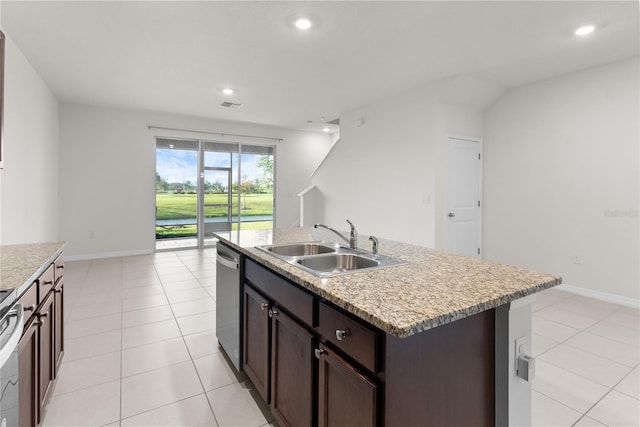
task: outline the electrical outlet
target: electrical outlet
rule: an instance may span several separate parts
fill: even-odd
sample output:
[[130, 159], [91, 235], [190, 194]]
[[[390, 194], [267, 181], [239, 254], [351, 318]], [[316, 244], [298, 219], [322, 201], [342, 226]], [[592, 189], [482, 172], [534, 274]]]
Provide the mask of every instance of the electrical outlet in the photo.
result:
[[535, 358], [531, 357], [530, 341], [530, 337], [524, 336], [515, 340], [515, 370], [518, 377], [528, 382], [532, 381], [535, 374]]

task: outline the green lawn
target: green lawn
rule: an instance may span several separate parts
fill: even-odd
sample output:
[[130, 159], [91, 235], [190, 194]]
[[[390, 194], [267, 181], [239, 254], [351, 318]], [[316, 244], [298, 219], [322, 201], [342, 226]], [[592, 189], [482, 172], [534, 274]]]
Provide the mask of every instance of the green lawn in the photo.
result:
[[[197, 204], [197, 198], [196, 194], [186, 194], [158, 193], [156, 196], [156, 218], [161, 220], [176, 219], [185, 219], [196, 218]], [[242, 216], [265, 215], [273, 215], [273, 194], [247, 194], [243, 196], [240, 204]], [[205, 194], [205, 204], [227, 204], [227, 194]], [[227, 207], [205, 207], [205, 217], [223, 217], [227, 215]], [[234, 194], [232, 200], [232, 214], [237, 216], [238, 206], [237, 195]]]
[[[156, 193], [156, 218], [160, 220], [183, 219], [195, 219], [197, 210], [197, 194], [190, 194]], [[260, 215], [273, 215], [273, 194], [248, 194], [242, 196], [241, 205], [241, 217], [248, 217]], [[168, 228], [156, 227], [156, 239], [166, 238], [196, 237], [196, 225], [184, 225], [186, 226]], [[242, 230], [269, 229], [273, 227], [273, 221], [257, 221], [253, 222], [242, 222]], [[227, 207], [205, 207], [205, 218], [225, 217], [228, 212]], [[226, 194], [205, 194], [205, 204], [226, 204], [228, 199]], [[237, 215], [238, 210], [236, 193], [232, 199], [232, 215]], [[237, 224], [233, 223], [233, 230], [237, 229]]]

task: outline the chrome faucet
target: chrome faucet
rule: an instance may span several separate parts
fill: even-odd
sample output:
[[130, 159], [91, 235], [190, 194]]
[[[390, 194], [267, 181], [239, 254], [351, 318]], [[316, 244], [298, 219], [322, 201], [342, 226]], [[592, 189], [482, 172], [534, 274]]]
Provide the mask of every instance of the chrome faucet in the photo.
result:
[[350, 225], [350, 229], [349, 238], [347, 239], [343, 234], [332, 228], [322, 224], [314, 224], [314, 228], [319, 228], [319, 227], [327, 229], [335, 233], [344, 240], [349, 243], [349, 247], [352, 249], [357, 249], [357, 231], [355, 227], [352, 222], [347, 219], [348, 224]]
[[379, 243], [377, 238], [373, 236], [369, 236], [369, 241], [373, 242], [372, 243], [372, 253], [374, 257], [374, 258], [378, 258], [378, 247]]

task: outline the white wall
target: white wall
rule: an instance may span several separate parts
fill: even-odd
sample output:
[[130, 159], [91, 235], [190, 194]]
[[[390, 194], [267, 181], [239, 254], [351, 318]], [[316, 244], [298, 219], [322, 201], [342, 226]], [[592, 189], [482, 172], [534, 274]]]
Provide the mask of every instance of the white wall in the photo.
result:
[[[636, 300], [640, 297], [638, 263], [640, 258], [638, 217], [639, 199], [639, 71], [638, 58], [549, 79], [509, 91], [486, 111], [484, 141], [484, 238], [485, 258], [562, 275], [565, 283], [592, 291], [608, 293]], [[579, 264], [574, 263], [576, 255], [581, 259]]]
[[58, 102], [54, 96], [19, 49], [12, 41], [10, 35], [6, 34], [4, 114], [4, 168], [1, 173], [1, 213], [2, 245], [58, 240]]
[[[68, 242], [66, 254], [72, 257], [97, 257], [152, 252], [155, 244], [155, 135], [205, 138], [202, 134], [147, 129], [149, 125], [165, 127], [283, 138], [276, 147], [276, 211], [278, 227], [290, 227], [298, 224], [298, 193], [309, 185], [311, 173], [330, 147], [330, 135], [300, 132], [277, 128], [141, 112], [67, 104], [62, 104], [60, 115], [60, 237]], [[212, 135], [207, 138], [222, 140]]]
[[[360, 232], [429, 247], [444, 248], [444, 201], [442, 195], [446, 135], [451, 133], [479, 137], [482, 132], [482, 107], [495, 98], [500, 89], [493, 85], [470, 78], [455, 77], [385, 99], [340, 116], [340, 140], [314, 176], [313, 181], [319, 188], [320, 204], [325, 206], [320, 220], [336, 229], [347, 230], [346, 218], [352, 220]], [[361, 246], [366, 246], [368, 242], [360, 242]]]

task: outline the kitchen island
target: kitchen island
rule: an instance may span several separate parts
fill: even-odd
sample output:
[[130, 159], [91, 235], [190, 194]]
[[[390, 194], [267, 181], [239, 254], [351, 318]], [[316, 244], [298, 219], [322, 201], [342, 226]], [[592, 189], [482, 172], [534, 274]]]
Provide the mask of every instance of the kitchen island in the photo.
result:
[[[285, 230], [218, 233], [220, 241], [244, 255], [244, 369], [282, 424], [309, 425], [336, 425], [346, 420], [362, 425], [408, 426], [414, 425], [505, 425], [526, 422], [530, 384], [515, 375], [516, 352], [525, 349], [530, 342], [530, 295], [562, 283], [559, 277], [510, 266], [382, 239], [379, 248], [381, 254], [405, 260], [406, 264], [326, 278], [318, 277], [255, 247], [261, 245], [321, 241], [335, 242], [336, 235], [323, 229], [299, 228]], [[289, 399], [309, 399], [301, 410], [282, 407]], [[300, 348], [289, 344], [286, 331], [302, 341]], [[297, 383], [287, 384], [286, 371], [291, 371]], [[311, 352], [316, 358], [285, 356]], [[286, 395], [286, 388], [297, 386], [296, 395]], [[366, 238], [360, 235], [361, 248], [365, 246]]]

